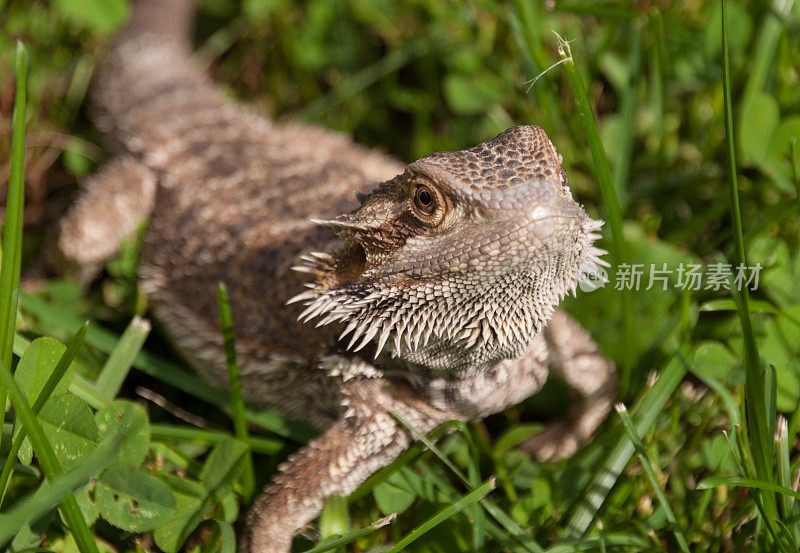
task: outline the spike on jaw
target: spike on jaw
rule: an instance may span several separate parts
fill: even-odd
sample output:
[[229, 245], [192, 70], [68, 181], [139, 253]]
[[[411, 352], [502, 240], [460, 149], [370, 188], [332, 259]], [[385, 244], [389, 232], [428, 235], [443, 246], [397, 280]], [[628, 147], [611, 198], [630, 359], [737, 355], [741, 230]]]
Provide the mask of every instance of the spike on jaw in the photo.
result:
[[316, 290], [309, 290], [298, 294], [287, 300], [286, 305], [290, 305], [296, 303], [307, 300], [310, 300], [316, 298], [318, 294]]
[[335, 232], [341, 230], [360, 230], [364, 231], [368, 229], [364, 225], [333, 219], [328, 220], [316, 219], [308, 219], [312, 223], [327, 228]]
[[357, 321], [351, 321], [339, 336], [337, 341], [341, 341], [342, 340], [351, 332], [356, 329], [357, 325]]
[[375, 353], [373, 359], [377, 359], [383, 349], [390, 334], [391, 333], [389, 328], [384, 328], [379, 336], [377, 345]]

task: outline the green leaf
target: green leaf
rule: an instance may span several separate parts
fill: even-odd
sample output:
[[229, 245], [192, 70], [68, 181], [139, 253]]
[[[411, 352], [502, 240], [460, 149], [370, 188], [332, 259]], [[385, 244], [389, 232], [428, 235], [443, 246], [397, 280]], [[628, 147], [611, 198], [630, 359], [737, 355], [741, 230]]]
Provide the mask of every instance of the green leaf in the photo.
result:
[[97, 447], [100, 437], [90, 407], [81, 399], [71, 394], [67, 393], [52, 397], [46, 402], [39, 414], [38, 418], [58, 460], [65, 472], [82, 463]]
[[188, 479], [165, 475], [160, 478], [171, 488], [175, 499], [175, 508], [171, 517], [154, 531], [154, 538], [157, 546], [166, 553], [176, 553], [196, 527], [202, 518], [197, 518], [194, 524], [190, 524], [195, 514], [202, 505], [205, 490], [201, 484]]
[[120, 27], [127, 19], [130, 4], [125, 0], [55, 0], [55, 6], [64, 16], [80, 26], [89, 30], [110, 33]]
[[213, 546], [217, 546], [217, 540], [219, 540], [219, 547], [212, 550], [221, 553], [236, 553], [236, 538], [234, 530], [230, 523], [214, 519], [210, 519], [203, 522], [203, 527], [210, 527], [211, 535], [209, 541], [209, 545]]
[[[74, 469], [45, 482], [37, 491], [26, 497], [7, 512], [0, 514], [0, 547], [10, 539], [24, 523], [36, 521], [53, 508], [56, 503], [62, 502], [62, 512], [66, 518], [81, 515], [81, 511], [71, 512], [70, 507], [64, 508], [67, 500], [77, 508], [72, 492], [106, 467], [113, 458], [113, 454], [123, 438], [123, 433], [117, 432], [99, 446], [86, 461]], [[82, 532], [72, 531], [79, 541], [80, 551], [97, 553], [96, 543], [86, 524], [85, 520], [81, 519], [85, 528]]]
[[769, 150], [770, 142], [779, 122], [779, 107], [777, 101], [769, 94], [760, 92], [750, 97], [746, 98], [740, 108], [740, 113], [738, 129], [738, 148], [744, 163], [751, 164], [756, 164], [765, 160]]
[[71, 137], [64, 150], [63, 157], [64, 166], [67, 170], [74, 175], [79, 176], [87, 175], [92, 169], [93, 165], [92, 161], [86, 154], [81, 141]]
[[[74, 494], [81, 512], [86, 520], [87, 524], [91, 525], [99, 518], [100, 514], [99, 506], [97, 505], [96, 494], [96, 490], [97, 480], [88, 483], [77, 490]], [[109, 464], [114, 462], [112, 453], [112, 459]]]
[[800, 115], [795, 115], [784, 119], [778, 126], [773, 135], [769, 145], [769, 156], [776, 161], [788, 160], [790, 156], [792, 139], [796, 138], [800, 141]]
[[216, 446], [211, 452], [205, 462], [200, 475], [201, 480], [205, 486], [209, 496], [222, 497], [226, 489], [234, 483], [241, 470], [244, 457], [248, 450], [247, 446], [237, 439], [231, 438]]
[[[39, 338], [30, 343], [23, 354], [15, 372], [14, 377], [30, 403], [36, 402], [44, 391], [47, 383], [67, 349], [64, 345], [52, 338]], [[71, 362], [63, 375], [50, 392], [48, 398], [65, 392], [75, 374], [75, 364]], [[32, 460], [33, 452], [30, 441], [27, 437], [20, 445], [17, 452], [17, 456], [22, 464], [29, 465]], [[77, 335], [82, 343], [85, 328]], [[19, 433], [19, 426], [15, 431], [15, 441]], [[38, 413], [41, 410], [34, 407], [34, 412]], [[73, 356], [77, 351], [72, 351]], [[80, 346], [76, 343], [75, 348]]]
[[147, 453], [149, 447], [150, 433], [148, 418], [144, 408], [132, 402], [124, 400], [116, 400], [99, 411], [95, 416], [97, 426], [101, 439], [111, 434], [119, 427], [124, 427], [126, 432], [126, 440], [119, 449], [116, 462], [135, 466], [139, 466]]
[[115, 465], [105, 470], [98, 480], [95, 495], [97, 503], [102, 517], [113, 525], [128, 531], [139, 532], [152, 530], [171, 518], [175, 510], [175, 498], [170, 488], [156, 476], [127, 465]]
[[536, 433], [542, 430], [543, 425], [535, 423], [530, 423], [526, 424], [518, 424], [511, 427], [498, 437], [493, 446], [493, 451], [495, 455], [500, 455], [505, 452], [516, 447]]
[[[724, 381], [730, 381], [732, 376], [732, 372], [740, 362], [733, 353], [722, 343], [715, 341], [703, 341], [697, 345], [694, 351], [693, 362], [695, 366], [696, 372], [707, 378], [711, 378]], [[743, 383], [743, 373], [737, 376], [736, 381], [731, 383]]]
[[402, 513], [414, 502], [416, 495], [403, 486], [403, 480], [397, 472], [386, 481], [376, 486], [373, 490], [373, 496], [378, 507], [384, 515], [389, 515], [393, 513]]
[[[57, 340], [47, 337], [34, 339], [21, 358], [14, 374], [14, 378], [28, 401], [32, 404], [40, 393], [59, 360], [67, 348]], [[75, 373], [75, 364], [72, 362], [62, 378], [56, 385], [51, 395], [56, 396], [65, 393]]]

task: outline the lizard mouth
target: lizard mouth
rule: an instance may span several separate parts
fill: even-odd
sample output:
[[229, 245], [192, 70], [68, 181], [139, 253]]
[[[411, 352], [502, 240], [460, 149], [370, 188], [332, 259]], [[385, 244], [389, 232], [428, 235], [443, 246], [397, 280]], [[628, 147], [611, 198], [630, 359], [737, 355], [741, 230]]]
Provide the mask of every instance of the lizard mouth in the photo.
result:
[[361, 244], [352, 239], [346, 239], [342, 248], [334, 257], [335, 261], [331, 272], [328, 276], [330, 288], [338, 286], [346, 285], [357, 280], [364, 274], [367, 264], [367, 258], [365, 249]]

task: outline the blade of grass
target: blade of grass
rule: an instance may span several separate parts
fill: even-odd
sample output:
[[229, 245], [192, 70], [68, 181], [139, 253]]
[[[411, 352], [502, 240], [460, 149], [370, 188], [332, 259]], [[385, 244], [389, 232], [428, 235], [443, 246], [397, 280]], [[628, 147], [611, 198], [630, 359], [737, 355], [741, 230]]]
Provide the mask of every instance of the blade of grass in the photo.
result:
[[[393, 474], [402, 468], [406, 466], [415, 459], [424, 451], [425, 447], [421, 442], [417, 441], [396, 459], [395, 461], [372, 474], [354, 491], [348, 497], [348, 501], [351, 503], [365, 496], [380, 483], [384, 482]], [[450, 421], [439, 426], [429, 433], [427, 437], [429, 441], [434, 441], [451, 429], [459, 427], [461, 421]]]
[[749, 97], [764, 89], [769, 74], [775, 63], [775, 52], [784, 24], [782, 20], [786, 18], [791, 10], [794, 0], [772, 0], [771, 5], [771, 10], [767, 10], [757, 36], [753, 42], [755, 48], [744, 93], [745, 97]]
[[[548, 53], [542, 44], [541, 35], [546, 32], [543, 21], [543, 8], [535, 3], [518, 0], [514, 0], [515, 11], [509, 12], [509, 24], [512, 32], [526, 57], [527, 64], [531, 75], [538, 75], [550, 65], [548, 61]], [[557, 100], [551, 86], [536, 86], [531, 89], [536, 96], [537, 104], [543, 107], [540, 111], [542, 119], [541, 126], [550, 131], [558, 128], [559, 119], [564, 120], [559, 116], [563, 108]]]
[[617, 155], [613, 165], [614, 169], [613, 176], [614, 187], [622, 208], [627, 204], [627, 185], [632, 159], [632, 150], [635, 132], [635, 123], [634, 119], [636, 108], [638, 77], [641, 65], [641, 40], [642, 32], [639, 23], [635, 21], [631, 23], [631, 43], [628, 61], [628, 81], [622, 95], [620, 110], [620, 118], [622, 130], [622, 137], [618, 146]]
[[[16, 87], [12, 121], [11, 155], [5, 217], [3, 232], [2, 253], [0, 260], [0, 362], [7, 367], [12, 367], [12, 354], [16, 323], [21, 262], [22, 238], [22, 225], [24, 201], [25, 135], [25, 127], [27, 96], [27, 53], [22, 43], [18, 41], [15, 55], [16, 71]], [[7, 392], [4, 383], [0, 382], [0, 405], [5, 411]], [[0, 445], [3, 438], [0, 433]]]
[[800, 203], [800, 139], [797, 137], [793, 137], [790, 148], [790, 155], [792, 170], [792, 174], [795, 186], [796, 200]]
[[654, 132], [658, 145], [659, 175], [663, 174], [665, 137], [665, 114], [667, 63], [665, 30], [661, 11], [654, 7], [649, 14], [649, 20], [653, 42], [652, 59], [651, 85], [652, 93], [652, 110], [655, 116], [655, 127]]
[[[765, 381], [761, 370], [758, 352], [749, 311], [749, 291], [746, 287], [733, 293], [736, 301], [744, 340], [745, 378], [745, 408], [747, 427], [756, 473], [761, 480], [772, 482], [774, 477], [772, 470], [772, 434], [769, 430]], [[734, 136], [732, 110], [730, 62], [726, 20], [727, 12], [725, 0], [721, 0], [722, 12], [723, 85], [724, 101], [724, 120], [726, 140], [728, 181], [731, 200], [731, 216], [733, 224], [734, 258], [737, 265], [747, 266], [743, 237]], [[777, 519], [777, 508], [774, 495], [764, 494], [764, 507], [766, 511], [765, 523], [773, 527], [773, 520]]]
[[95, 389], [109, 401], [114, 399], [118, 393], [135, 359], [142, 347], [151, 329], [150, 322], [135, 315], [123, 333], [107, 360], [95, 383]]
[[348, 544], [373, 533], [377, 530], [386, 526], [392, 522], [396, 518], [396, 514], [392, 514], [378, 520], [366, 527], [355, 531], [336, 539], [308, 550], [304, 553], [323, 553]]
[[[785, 311], [778, 308], [766, 301], [762, 300], [751, 300], [749, 304], [751, 312], [767, 313], [773, 315], [784, 317], [796, 325], [800, 327], [800, 320]], [[726, 298], [719, 298], [721, 299], [710, 300], [701, 305], [699, 309], [701, 311], [715, 312], [718, 311], [737, 311], [737, 306], [734, 300]]]
[[647, 550], [647, 543], [637, 536], [633, 536], [609, 534], [604, 534], [600, 536], [591, 536], [570, 544], [559, 544], [547, 549], [545, 553], [575, 553], [581, 551], [604, 551], [603, 545], [619, 547], [631, 547], [634, 549], [624, 549], [627, 551], [643, 551]]
[[[190, 427], [161, 424], [150, 424], [151, 439], [155, 441], [177, 441], [202, 445], [215, 446], [231, 436], [224, 432]], [[249, 442], [253, 451], [266, 455], [275, 455], [283, 449], [284, 443], [278, 440], [257, 436], [249, 436]]]
[[[788, 436], [788, 425], [785, 417], [779, 416], [777, 423], [775, 438], [775, 446], [777, 453], [777, 470], [778, 484], [785, 488], [791, 489], [792, 484], [791, 479], [790, 444]], [[779, 502], [782, 513], [782, 520], [788, 521], [794, 513], [794, 502], [792, 498], [785, 495], [780, 495]], [[800, 525], [796, 522], [791, 524], [790, 533], [792, 534], [794, 543], [796, 545], [800, 544]]]
[[[467, 474], [469, 482], [470, 489], [475, 489], [480, 483], [480, 475], [478, 453], [479, 452], [473, 439], [471, 429], [466, 424], [462, 424], [462, 434], [467, 441], [469, 454], [467, 458], [468, 466]], [[474, 551], [481, 551], [484, 547], [485, 541], [486, 519], [486, 512], [478, 505], [469, 506], [467, 513], [473, 522], [472, 527], [473, 539], [472, 543]]]
[[[62, 472], [62, 468], [33, 411], [27, 402], [26, 398], [13, 379], [8, 366], [0, 361], [0, 379], [5, 385], [15, 412], [28, 432], [35, 453], [44, 473], [48, 480], [55, 480]], [[80, 552], [85, 553], [98, 553], [97, 545], [76, 500], [75, 495], [68, 495], [61, 500], [61, 509]]]
[[19, 502], [8, 512], [0, 515], [0, 548], [12, 539], [23, 524], [34, 522], [48, 512], [57, 504], [68, 497], [75, 497], [70, 495], [113, 462], [118, 454], [118, 449], [125, 439], [125, 432], [123, 428], [111, 436], [103, 440], [96, 450], [76, 468], [52, 480], [45, 481], [39, 489]]
[[[631, 441], [621, 437], [613, 447], [604, 461], [596, 470], [580, 502], [568, 516], [562, 538], [567, 541], [575, 540], [583, 536], [617, 480], [634, 453], [634, 447]], [[666, 365], [654, 386], [644, 394], [634, 407], [634, 424], [638, 434], [646, 434], [665, 404], [682, 380], [687, 371], [688, 364], [684, 363], [685, 356], [679, 351]]]
[[[67, 348], [61, 356], [55, 367], [37, 396], [32, 407], [33, 413], [37, 415], [52, 393], [58, 383], [64, 375], [74, 359], [83, 343], [88, 325], [87, 321], [69, 342]], [[17, 456], [27, 432], [26, 426], [22, 426], [19, 433], [14, 440], [10, 451], [0, 474], [0, 507], [1, 507], [6, 494]]]
[[697, 489], [706, 489], [724, 486], [737, 487], [744, 487], [769, 491], [785, 495], [796, 499], [800, 499], [800, 493], [775, 483], [762, 481], [762, 480], [736, 476], [714, 476], [703, 479], [697, 486]]
[[234, 425], [234, 431], [237, 438], [248, 446], [248, 450], [245, 455], [241, 478], [242, 493], [247, 503], [251, 500], [255, 490], [255, 478], [251, 444], [248, 431], [245, 413], [245, 405], [242, 393], [242, 386], [235, 348], [232, 316], [226, 286], [220, 282], [218, 286], [218, 305], [221, 328], [223, 336], [232, 416]]
[[685, 553], [689, 553], [689, 549], [687, 541], [680, 527], [673, 511], [662, 488], [661, 487], [655, 474], [643, 443], [624, 405], [619, 403], [615, 405], [615, 409], [619, 415], [627, 434], [633, 445], [640, 460], [642, 467], [665, 514], [667, 520], [670, 524], [674, 535], [680, 549]]
[[494, 478], [491, 478], [475, 489], [450, 505], [444, 508], [418, 526], [402, 539], [394, 546], [387, 551], [387, 553], [398, 553], [436, 526], [460, 512], [467, 507], [477, 502], [493, 490], [495, 486]]
[[[623, 234], [621, 210], [612, 178], [609, 164], [599, 132], [594, 112], [582, 79], [572, 57], [569, 43], [557, 34], [558, 48], [572, 91], [576, 104], [579, 119], [592, 155], [595, 175], [599, 184], [608, 221], [611, 228], [615, 259], [618, 265], [626, 263], [628, 256], [627, 246]], [[620, 369], [620, 395], [624, 398], [628, 391], [633, 361], [633, 344], [634, 328], [632, 290], [622, 286], [620, 293], [623, 321], [623, 333], [625, 345], [622, 349], [624, 353]]]
[[[532, 553], [543, 553], [543, 548], [518, 525], [513, 519], [494, 503], [488, 500], [481, 499], [479, 502], [482, 507], [521, 544], [524, 548]], [[392, 415], [421, 442], [445, 464], [469, 490], [471, 488], [469, 479], [425, 436], [404, 419], [398, 411], [391, 411]], [[463, 423], [457, 422], [457, 426], [462, 426]]]

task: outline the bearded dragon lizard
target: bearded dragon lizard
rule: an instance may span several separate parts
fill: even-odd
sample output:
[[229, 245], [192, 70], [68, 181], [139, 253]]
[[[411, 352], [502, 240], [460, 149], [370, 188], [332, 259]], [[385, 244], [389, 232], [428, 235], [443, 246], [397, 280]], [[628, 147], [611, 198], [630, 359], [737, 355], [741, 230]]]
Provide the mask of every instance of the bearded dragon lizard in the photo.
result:
[[275, 124], [228, 102], [191, 60], [190, 39], [193, 11], [190, 0], [140, 0], [96, 75], [93, 90], [94, 120], [119, 156], [88, 181], [81, 197], [62, 222], [59, 244], [63, 257], [81, 268], [86, 279], [146, 217], [149, 221], [140, 278], [154, 314], [181, 355], [209, 381], [225, 387], [225, 361], [216, 312], [216, 284], [223, 280], [229, 288], [246, 399], [269, 406], [320, 429], [322, 434], [287, 459], [253, 506], [247, 524], [249, 549], [261, 553], [286, 553], [297, 530], [316, 518], [327, 495], [350, 493], [373, 472], [391, 462], [414, 440], [390, 413], [396, 411], [423, 433], [448, 420], [481, 418], [519, 402], [539, 390], [551, 369], [576, 391], [567, 417], [534, 437], [526, 449], [543, 459], [568, 455], [589, 438], [609, 410], [615, 391], [614, 369], [584, 329], [556, 307], [560, 299], [598, 266], [602, 251], [593, 246], [602, 223], [590, 219], [572, 197], [560, 156], [541, 127], [517, 126], [482, 144], [462, 151], [432, 153], [406, 166], [330, 131], [304, 124]]

